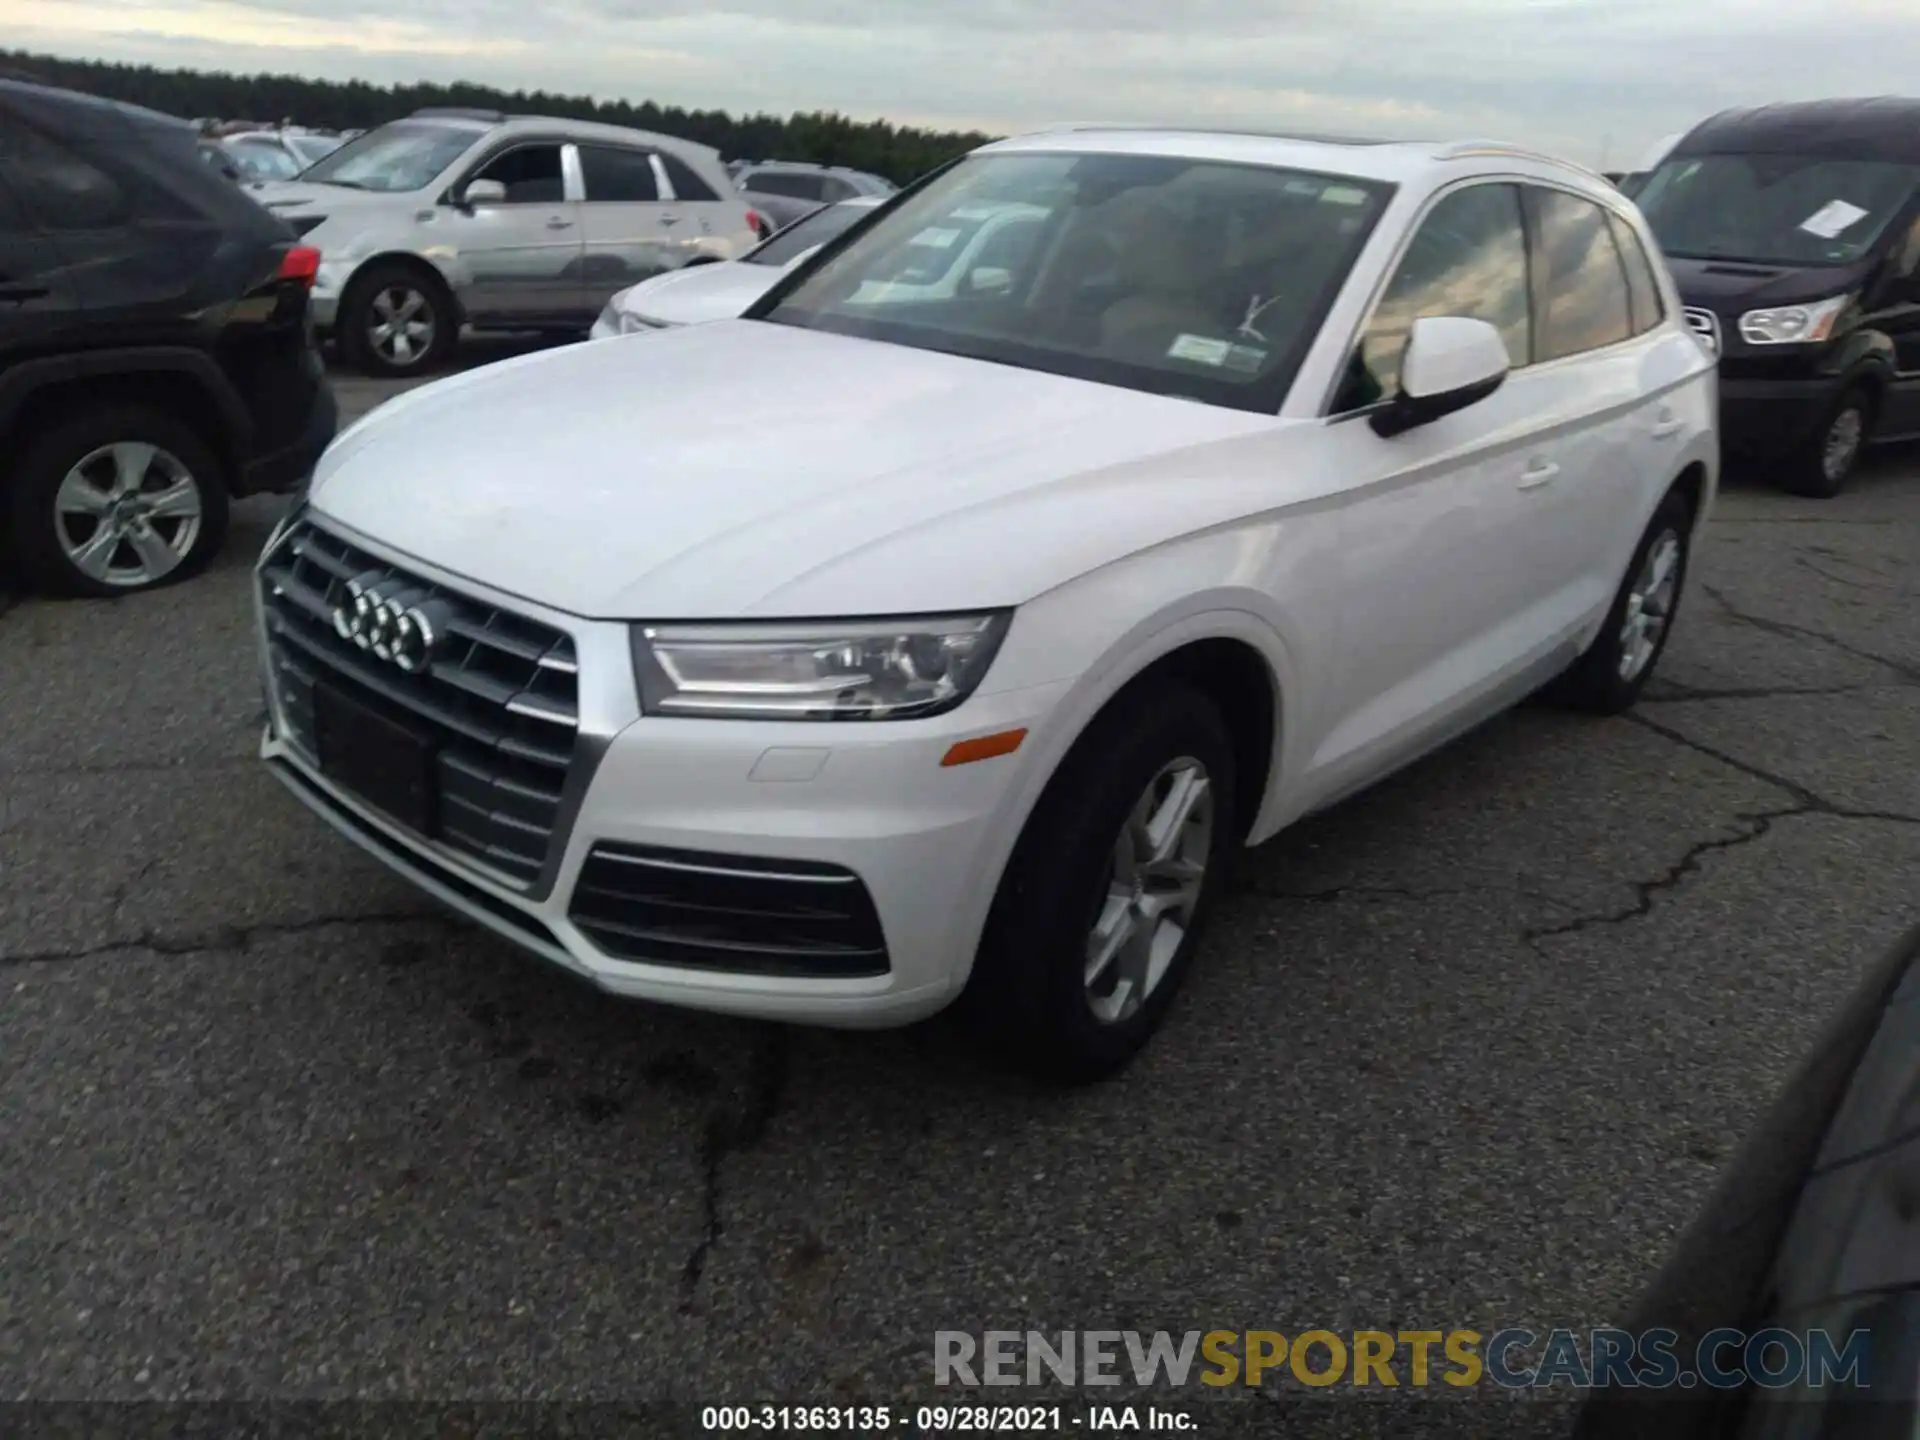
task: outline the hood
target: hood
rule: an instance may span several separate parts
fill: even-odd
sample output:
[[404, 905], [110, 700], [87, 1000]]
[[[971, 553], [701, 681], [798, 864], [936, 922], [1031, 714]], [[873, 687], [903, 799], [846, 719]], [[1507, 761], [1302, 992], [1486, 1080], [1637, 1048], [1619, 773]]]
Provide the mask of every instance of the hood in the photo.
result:
[[1299, 423], [921, 350], [755, 321], [728, 320], [524, 356], [418, 389], [386, 405], [339, 437], [320, 463], [309, 494], [316, 511], [430, 564], [555, 609], [592, 618], [660, 620], [930, 612], [1017, 604], [1082, 573], [1171, 538], [1167, 486], [1183, 487], [1179, 528], [1190, 532], [1290, 502], [1285, 466], [1249, 464], [1234, 442]]
[[1870, 259], [1851, 265], [1793, 266], [1729, 260], [1701, 260], [1670, 256], [1665, 257], [1684, 303], [1713, 310], [1725, 321], [1734, 321], [1744, 311], [1762, 307], [1807, 303], [1859, 288], [1870, 276], [1875, 262]]
[[688, 325], [738, 317], [785, 273], [784, 267], [733, 261], [677, 269], [634, 285], [615, 297], [614, 304], [620, 311], [673, 325]]
[[252, 182], [244, 189], [256, 202], [276, 214], [289, 215], [320, 214], [330, 216], [351, 210], [407, 208], [431, 208], [431, 201], [426, 192], [376, 192], [295, 180]]

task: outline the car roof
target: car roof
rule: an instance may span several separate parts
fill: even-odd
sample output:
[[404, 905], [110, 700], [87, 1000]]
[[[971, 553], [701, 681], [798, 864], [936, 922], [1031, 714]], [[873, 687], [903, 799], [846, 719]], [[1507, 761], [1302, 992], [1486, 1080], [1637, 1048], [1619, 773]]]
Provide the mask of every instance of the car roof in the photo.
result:
[[0, 76], [0, 97], [11, 101], [30, 111], [36, 108], [55, 114], [62, 113], [72, 116], [114, 116], [151, 125], [192, 129], [190, 122], [149, 108], [31, 81], [13, 79]]
[[1723, 111], [1699, 123], [1676, 144], [1668, 157], [1714, 153], [1789, 154], [1883, 160], [1895, 163], [1920, 163], [1920, 99], [1883, 96], [1776, 104]]
[[529, 114], [512, 114], [453, 108], [427, 108], [402, 118], [408, 120], [440, 120], [486, 126], [505, 134], [558, 131], [575, 140], [602, 141], [612, 144], [641, 144], [685, 156], [696, 155], [720, 164], [720, 152], [713, 147], [679, 137], [628, 127], [575, 119]]
[[1399, 185], [1491, 168], [1538, 177], [1580, 182], [1583, 188], [1613, 189], [1596, 171], [1528, 147], [1479, 138], [1447, 141], [1333, 137], [1260, 131], [1163, 128], [1100, 123], [1063, 125], [994, 142], [975, 151], [980, 154], [1029, 151], [1158, 155], [1331, 173]]

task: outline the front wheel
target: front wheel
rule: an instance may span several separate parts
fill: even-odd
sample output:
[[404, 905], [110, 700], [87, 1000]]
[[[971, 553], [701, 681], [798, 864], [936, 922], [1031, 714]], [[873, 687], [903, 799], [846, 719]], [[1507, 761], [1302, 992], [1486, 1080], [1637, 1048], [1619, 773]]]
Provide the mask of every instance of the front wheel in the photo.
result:
[[408, 264], [375, 264], [352, 281], [341, 303], [335, 327], [344, 358], [364, 373], [377, 378], [406, 378], [428, 373], [444, 362], [457, 339], [457, 321], [446, 288]]
[[1788, 461], [1783, 484], [1788, 493], [1810, 498], [1833, 498], [1843, 490], [1855, 469], [1871, 432], [1875, 411], [1872, 398], [1865, 390], [1853, 389], [1843, 396], [1814, 437]]
[[1015, 847], [994, 902], [969, 987], [968, 1009], [1009, 1047], [1011, 1059], [1042, 1078], [1074, 1084], [1097, 1080], [1117, 1071], [1141, 1049], [1163, 1020], [1192, 960], [1199, 935], [1239, 848], [1233, 746], [1218, 706], [1185, 683], [1166, 683], [1123, 695], [1080, 740], [1049, 784]]
[[1642, 536], [1599, 635], [1573, 665], [1547, 688], [1545, 697], [1556, 703], [1597, 714], [1618, 714], [1633, 705], [1649, 680], [1670, 636], [1684, 587], [1694, 519], [1691, 507], [1679, 492], [1668, 493]]

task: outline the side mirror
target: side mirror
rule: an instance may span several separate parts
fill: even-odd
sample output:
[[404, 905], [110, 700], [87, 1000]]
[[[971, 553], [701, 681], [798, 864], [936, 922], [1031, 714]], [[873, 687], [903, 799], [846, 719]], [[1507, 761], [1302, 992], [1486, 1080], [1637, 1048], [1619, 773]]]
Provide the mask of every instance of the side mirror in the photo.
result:
[[456, 196], [456, 203], [467, 210], [478, 206], [504, 203], [508, 197], [505, 184], [494, 179], [478, 178], [468, 182]]
[[1504, 382], [1511, 363], [1499, 330], [1484, 320], [1460, 317], [1428, 317], [1414, 321], [1402, 360], [1400, 392], [1371, 414], [1370, 423], [1376, 434], [1389, 438], [1476, 404], [1493, 394]]

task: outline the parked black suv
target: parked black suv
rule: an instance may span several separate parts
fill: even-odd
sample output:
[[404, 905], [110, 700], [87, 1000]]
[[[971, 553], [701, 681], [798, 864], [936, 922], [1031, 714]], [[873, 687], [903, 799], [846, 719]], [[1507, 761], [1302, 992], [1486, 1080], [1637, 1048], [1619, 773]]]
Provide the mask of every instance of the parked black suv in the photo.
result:
[[1920, 100], [1883, 98], [1772, 105], [1714, 115], [1683, 136], [1633, 194], [1665, 251], [1692, 326], [1720, 356], [1721, 438], [1728, 453], [1776, 462], [1788, 490], [1828, 498], [1843, 488], [1866, 442], [1920, 436]]
[[225, 535], [230, 497], [298, 489], [336, 429], [336, 406], [313, 337], [307, 307], [319, 254], [298, 244], [293, 231], [202, 161], [192, 127], [152, 111], [0, 78], [0, 544], [27, 585], [73, 594], [115, 596], [184, 577], [206, 563]]

